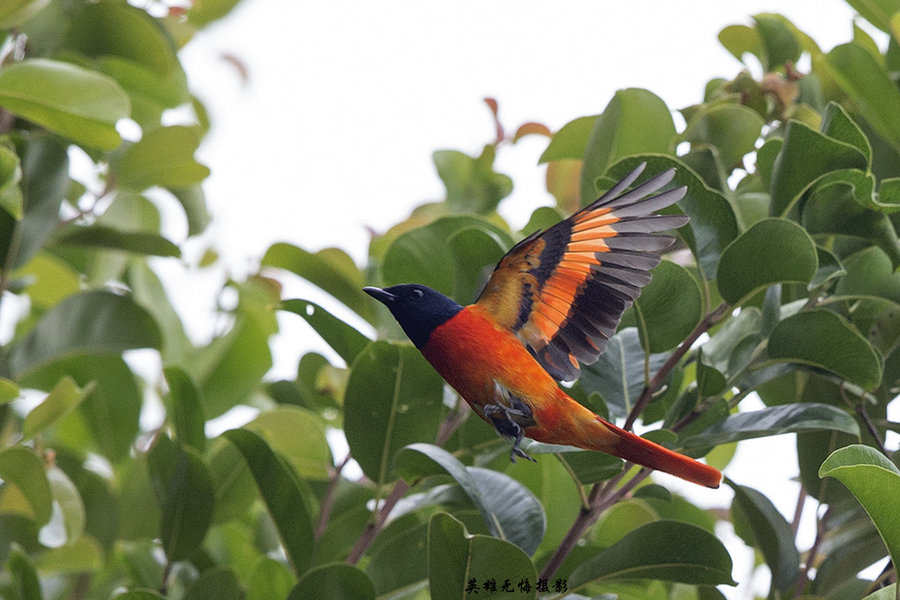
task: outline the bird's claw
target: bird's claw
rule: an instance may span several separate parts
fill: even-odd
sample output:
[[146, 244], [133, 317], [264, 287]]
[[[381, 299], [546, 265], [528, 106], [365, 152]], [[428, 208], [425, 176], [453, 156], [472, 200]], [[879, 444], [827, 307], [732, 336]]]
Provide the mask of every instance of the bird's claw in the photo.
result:
[[497, 432], [501, 435], [513, 440], [513, 446], [510, 453], [510, 461], [515, 463], [517, 457], [524, 458], [533, 462], [538, 462], [519, 447], [526, 433], [524, 427], [534, 424], [530, 407], [519, 399], [507, 393], [507, 398], [513, 406], [508, 406], [498, 403], [488, 404], [483, 407], [484, 415], [489, 418]]

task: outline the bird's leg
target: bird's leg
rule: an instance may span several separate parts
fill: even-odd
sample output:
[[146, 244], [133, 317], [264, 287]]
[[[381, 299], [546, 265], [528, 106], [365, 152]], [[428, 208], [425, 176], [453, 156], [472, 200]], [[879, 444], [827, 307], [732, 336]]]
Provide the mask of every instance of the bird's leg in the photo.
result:
[[500, 435], [513, 440], [513, 446], [510, 455], [511, 462], [515, 462], [517, 456], [536, 462], [536, 461], [521, 449], [520, 445], [525, 433], [525, 427], [535, 424], [531, 409], [527, 404], [512, 394], [504, 387], [495, 382], [496, 392], [495, 396], [499, 402], [483, 405], [484, 415], [489, 418], [495, 429]]

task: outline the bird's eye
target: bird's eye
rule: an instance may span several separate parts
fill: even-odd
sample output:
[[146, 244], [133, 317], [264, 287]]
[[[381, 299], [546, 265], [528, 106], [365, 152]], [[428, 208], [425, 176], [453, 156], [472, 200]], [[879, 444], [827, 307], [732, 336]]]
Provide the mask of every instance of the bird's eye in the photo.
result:
[[420, 289], [414, 288], [411, 293], [412, 293], [413, 297], [417, 299], [421, 299], [424, 295], [424, 292]]

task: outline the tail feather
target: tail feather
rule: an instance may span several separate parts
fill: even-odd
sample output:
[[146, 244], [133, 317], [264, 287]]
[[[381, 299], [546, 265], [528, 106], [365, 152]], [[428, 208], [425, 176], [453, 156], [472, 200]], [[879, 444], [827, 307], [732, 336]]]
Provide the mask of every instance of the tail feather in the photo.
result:
[[610, 432], [615, 435], [616, 439], [613, 443], [614, 451], [604, 450], [626, 460], [645, 467], [665, 472], [694, 483], [712, 488], [718, 488], [722, 481], [723, 476], [717, 469], [670, 450], [616, 426], [604, 421]]

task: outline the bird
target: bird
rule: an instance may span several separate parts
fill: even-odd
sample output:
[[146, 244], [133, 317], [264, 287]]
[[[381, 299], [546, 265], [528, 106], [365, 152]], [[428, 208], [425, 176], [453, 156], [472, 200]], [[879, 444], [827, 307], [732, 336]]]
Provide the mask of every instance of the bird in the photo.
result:
[[690, 220], [683, 214], [656, 214], [659, 210], [678, 202], [686, 193], [685, 186], [662, 190], [674, 179], [675, 169], [667, 170], [630, 189], [647, 165], [643, 162], [599, 198], [546, 230], [533, 233], [514, 245], [497, 264], [475, 303], [464, 306], [438, 291], [417, 283], [362, 288], [369, 295], [386, 306], [413, 344], [441, 376], [500, 435], [512, 441], [510, 457], [534, 460], [521, 448], [522, 438], [602, 452], [712, 488], [719, 487], [723, 475], [715, 468], [665, 448], [605, 420], [569, 396], [558, 382], [576, 380], [581, 366], [596, 361], [624, 314], [651, 279], [650, 270], [661, 261], [660, 253], [673, 245], [675, 237], [661, 232], [680, 228]]

